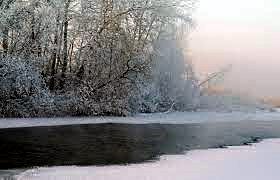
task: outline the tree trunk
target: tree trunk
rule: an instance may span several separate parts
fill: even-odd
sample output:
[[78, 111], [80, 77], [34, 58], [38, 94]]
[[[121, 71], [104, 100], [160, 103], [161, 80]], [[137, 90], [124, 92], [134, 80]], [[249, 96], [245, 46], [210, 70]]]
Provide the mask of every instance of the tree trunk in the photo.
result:
[[66, 70], [67, 72], [68, 56], [68, 28], [69, 24], [68, 19], [68, 15], [70, 3], [70, 0], [66, 0], [65, 4], [64, 15], [64, 25], [63, 40], [64, 40], [63, 43], [63, 60], [62, 73], [65, 77]]
[[68, 28], [69, 24], [68, 17], [70, 2], [70, 0], [66, 0], [64, 8], [64, 13], [63, 30], [64, 28], [63, 35], [63, 54], [62, 71], [62, 75], [60, 83], [60, 88], [63, 88], [65, 81], [67, 68], [68, 60]]
[[55, 47], [56, 47], [53, 51], [51, 61], [51, 67], [50, 71], [51, 75], [50, 73], [51, 76], [49, 84], [49, 88], [50, 90], [54, 90], [55, 82], [55, 76], [54, 78], [56, 71], [56, 66], [57, 50], [57, 46], [58, 40], [57, 36], [58, 36], [56, 33], [55, 40]]
[[8, 53], [9, 45], [8, 39], [9, 29], [5, 27], [3, 31], [3, 39], [2, 43], [4, 54], [5, 55], [9, 54]]
[[58, 48], [59, 50], [58, 46], [59, 30], [60, 24], [59, 20], [60, 20], [59, 12], [57, 12], [58, 14], [56, 18], [56, 28], [54, 40], [54, 47], [52, 51], [53, 51], [52, 54], [50, 64], [50, 75], [49, 88], [50, 90], [54, 90], [55, 86], [55, 75], [57, 71], [56, 69], [57, 65], [57, 62]]

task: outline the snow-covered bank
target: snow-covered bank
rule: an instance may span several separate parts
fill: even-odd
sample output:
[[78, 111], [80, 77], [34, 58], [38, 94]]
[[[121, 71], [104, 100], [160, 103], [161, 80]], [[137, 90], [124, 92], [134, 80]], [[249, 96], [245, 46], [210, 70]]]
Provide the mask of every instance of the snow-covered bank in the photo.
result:
[[0, 129], [7, 128], [27, 127], [50, 126], [70, 125], [75, 124], [88, 124], [111, 123], [117, 123], [140, 124], [154, 123], [171, 124], [199, 123], [224, 122], [231, 122], [248, 120], [257, 121], [269, 121], [280, 120], [280, 112], [257, 112], [253, 113], [239, 112], [223, 113], [219, 112], [175, 112], [166, 114], [167, 113], [149, 114], [143, 114], [132, 117], [102, 117], [80, 118], [71, 118], [73, 117], [65, 118], [42, 118], [20, 119], [0, 119]]
[[273, 180], [278, 180], [280, 175], [278, 166], [280, 163], [280, 158], [279, 154], [280, 150], [280, 139], [275, 139], [273, 140], [267, 140], [251, 146], [231, 147], [224, 149], [216, 149], [191, 151], [184, 155], [162, 156], [159, 162], [121, 166], [93, 167], [61, 167], [41, 168], [29, 170], [17, 176], [18, 180], [66, 180], [80, 180], [89, 180], [93, 179], [98, 180], [152, 180], [221, 180], [262, 180], [266, 179]]

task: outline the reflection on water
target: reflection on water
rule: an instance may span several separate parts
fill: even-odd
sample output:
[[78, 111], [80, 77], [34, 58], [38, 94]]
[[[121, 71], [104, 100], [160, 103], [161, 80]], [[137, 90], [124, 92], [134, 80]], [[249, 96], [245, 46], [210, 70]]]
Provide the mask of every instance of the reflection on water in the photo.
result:
[[145, 161], [154, 160], [162, 154], [178, 154], [191, 149], [200, 149], [218, 147], [222, 147], [226, 145], [238, 145], [259, 140], [259, 138], [269, 138], [280, 137], [280, 122], [251, 122], [198, 124], [173, 125], [155, 124], [130, 125], [128, 124], [104, 124], [82, 125], [63, 126], [53, 127], [19, 128], [15, 129], [0, 129], [0, 169], [26, 168], [37, 166], [86, 165], [101, 165], [118, 164], [137, 163]]

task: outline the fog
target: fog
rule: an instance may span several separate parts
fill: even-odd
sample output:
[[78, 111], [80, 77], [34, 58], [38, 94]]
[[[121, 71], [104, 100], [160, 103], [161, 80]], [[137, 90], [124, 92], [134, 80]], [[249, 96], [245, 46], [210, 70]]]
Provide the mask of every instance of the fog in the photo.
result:
[[260, 97], [279, 97], [278, 93], [280, 88], [280, 82], [277, 81], [280, 76], [280, 62], [279, 58], [280, 36], [280, 22], [277, 18], [280, 14], [280, 2], [276, 0], [200, 0], [194, 15], [196, 26], [190, 37], [189, 52], [190, 56], [194, 63], [200, 77], [217, 70], [231, 63], [233, 68], [231, 72], [227, 74], [223, 85], [227, 88]]

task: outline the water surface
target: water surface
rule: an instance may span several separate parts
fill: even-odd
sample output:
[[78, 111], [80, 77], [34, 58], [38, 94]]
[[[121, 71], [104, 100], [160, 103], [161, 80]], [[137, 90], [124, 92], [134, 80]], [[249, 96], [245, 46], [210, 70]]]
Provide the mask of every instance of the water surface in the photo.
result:
[[62, 166], [77, 165], [81, 166], [102, 165], [125, 164], [157, 160], [159, 156], [166, 154], [180, 154], [193, 149], [221, 148], [228, 145], [241, 145], [259, 141], [260, 139], [269, 138], [280, 138], [280, 122], [276, 121], [244, 121], [240, 122], [188, 124], [111, 124], [72, 125], [52, 127], [40, 127], [0, 129], [0, 169], [17, 169], [47, 166]]

